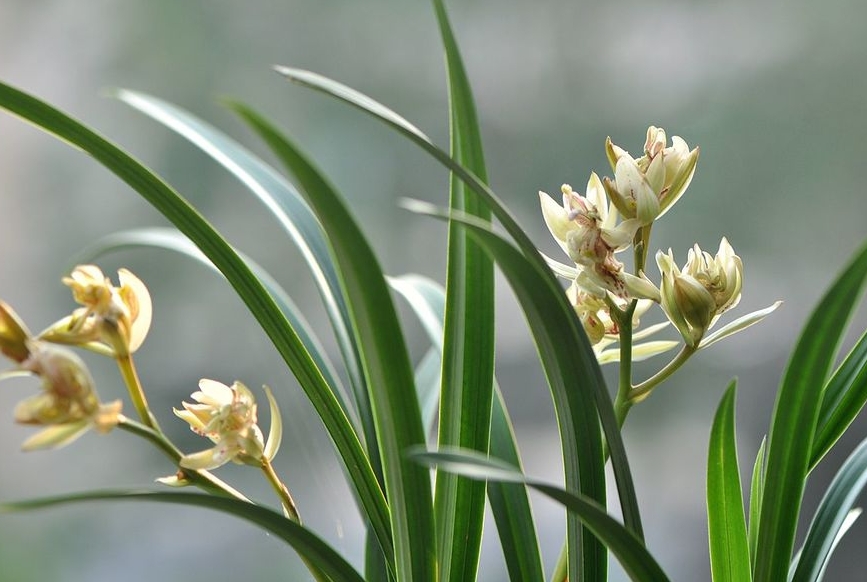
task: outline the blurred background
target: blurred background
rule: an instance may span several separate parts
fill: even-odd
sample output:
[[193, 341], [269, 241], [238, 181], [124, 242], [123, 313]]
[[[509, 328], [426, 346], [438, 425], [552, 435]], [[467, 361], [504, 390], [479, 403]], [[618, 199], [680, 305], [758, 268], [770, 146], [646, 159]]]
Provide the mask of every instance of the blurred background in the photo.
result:
[[[630, 415], [625, 432], [650, 547], [674, 580], [709, 580], [704, 503], [705, 453], [713, 412], [729, 379], [739, 377], [738, 438], [745, 476], [768, 429], [775, 391], [792, 344], [822, 292], [867, 236], [867, 201], [863, 187], [867, 100], [867, 5], [851, 0], [746, 1], [619, 0], [603, 3], [560, 0], [466, 0], [449, 6], [478, 103], [492, 186], [543, 250], [560, 257], [540, 217], [537, 190], [555, 194], [565, 181], [582, 191], [591, 170], [610, 175], [603, 148], [606, 136], [637, 155], [651, 123], [702, 147], [697, 174], [687, 194], [654, 230], [654, 247], [673, 250], [681, 265], [694, 241], [713, 253], [725, 234], [746, 264], [743, 300], [730, 318], [784, 299], [785, 305], [765, 323], [702, 353]], [[218, 126], [269, 160], [267, 152], [218, 101], [229, 95], [262, 110], [301, 143], [343, 192], [390, 274], [417, 272], [444, 281], [445, 226], [397, 207], [402, 195], [447, 204], [448, 173], [390, 130], [344, 105], [285, 82], [269, 69], [274, 63], [313, 69], [360, 89], [405, 115], [442, 146], [448, 144], [446, 84], [437, 27], [429, 2], [305, 0], [274, 1], [2, 0], [0, 4], [0, 79], [43, 98], [101, 131], [152, 167], [192, 201], [232, 242], [264, 265], [284, 284], [336, 356], [326, 319], [306, 266], [272, 219], [233, 178], [189, 144], [104, 93], [115, 86], [140, 90], [169, 100]], [[329, 442], [291, 375], [230, 288], [203, 267], [162, 251], [114, 253], [99, 262], [107, 274], [125, 265], [149, 284], [155, 305], [154, 327], [136, 360], [153, 404], [170, 433], [189, 451], [204, 447], [171, 413], [203, 377], [274, 386], [287, 420], [279, 464], [308, 524], [357, 564], [361, 564], [361, 526]], [[112, 502], [0, 517], [0, 576], [5, 581], [222, 580], [235, 571], [248, 580], [308, 579], [295, 553], [253, 527], [224, 515], [172, 506]], [[166, 225], [166, 220], [93, 160], [7, 115], [0, 115], [0, 295], [37, 331], [70, 311], [74, 304], [59, 280], [76, 251], [103, 235], [133, 227]], [[126, 434], [89, 435], [62, 451], [21, 454], [18, 446], [33, 431], [12, 424], [12, 407], [35, 390], [35, 381], [20, 378], [0, 386], [0, 499], [8, 500], [91, 489], [155, 487], [152, 479], [174, 472], [160, 454]], [[560, 483], [559, 446], [550, 401], [526, 327], [507, 284], [498, 286], [498, 373], [514, 417], [528, 473]], [[827, 575], [830, 580], [863, 580], [867, 526], [862, 518], [840, 544]], [[860, 420], [812, 476], [802, 518], [802, 530], [834, 472], [867, 431]], [[549, 572], [560, 549], [564, 519], [559, 506], [535, 497], [541, 542]], [[504, 580], [505, 571], [491, 521], [487, 529], [480, 580]], [[104, 399], [120, 397], [123, 389], [112, 365], [88, 356]], [[258, 476], [229, 466], [220, 473], [270, 503], [270, 491]], [[420, 328], [404, 308], [407, 334], [415, 357], [427, 348]], [[637, 368], [644, 378], [665, 362], [662, 356]], [[848, 337], [847, 347], [866, 325], [862, 309]], [[614, 565], [613, 581], [626, 578]]]

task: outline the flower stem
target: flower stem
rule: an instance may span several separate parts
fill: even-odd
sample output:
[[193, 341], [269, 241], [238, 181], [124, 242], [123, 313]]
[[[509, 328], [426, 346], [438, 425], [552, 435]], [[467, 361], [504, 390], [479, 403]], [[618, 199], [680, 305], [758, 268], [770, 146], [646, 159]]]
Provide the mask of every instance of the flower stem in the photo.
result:
[[[151, 442], [176, 464], [179, 464], [183, 455], [179, 449], [165, 437], [162, 433], [155, 429], [120, 415], [118, 422], [118, 428], [141, 437]], [[204, 470], [192, 471], [194, 470], [180, 469], [181, 476], [188, 480], [204, 491], [226, 497], [232, 497], [243, 501], [250, 502], [250, 500], [238, 491], [209, 472]]]
[[154, 416], [150, 410], [131, 355], [117, 355], [116, 360], [122, 376], [127, 388], [134, 406], [141, 420], [144, 424], [158, 433], [162, 432]]
[[620, 360], [618, 388], [614, 403], [615, 416], [619, 427], [622, 427], [629, 410], [632, 404], [629, 398], [632, 387], [632, 360], [633, 338], [633, 317], [637, 304], [636, 300], [631, 301], [626, 310], [619, 310], [610, 299], [609, 311], [619, 328]]
[[696, 348], [685, 344], [677, 355], [663, 368], [650, 378], [632, 388], [628, 396], [628, 400], [630, 405], [641, 401], [647, 397], [654, 388], [673, 374], [678, 369], [696, 352]]
[[288, 489], [276, 473], [271, 462], [267, 458], [263, 458], [261, 467], [267, 479], [278, 496], [285, 511], [287, 517], [300, 525], [302, 522], [296, 505]]

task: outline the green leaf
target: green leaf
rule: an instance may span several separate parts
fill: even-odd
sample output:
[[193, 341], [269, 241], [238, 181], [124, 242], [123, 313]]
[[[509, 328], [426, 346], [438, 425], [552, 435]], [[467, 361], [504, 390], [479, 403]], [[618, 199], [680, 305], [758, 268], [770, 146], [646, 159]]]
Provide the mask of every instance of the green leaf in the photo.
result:
[[[526, 487], [520, 484], [492, 482], [487, 484], [487, 494], [497, 527], [502, 549], [511, 580], [525, 582], [543, 582], [544, 575], [535, 524]], [[404, 296], [416, 312], [433, 345], [431, 350], [419, 365], [419, 369], [427, 365], [428, 357], [436, 356], [436, 367], [438, 371], [443, 338], [443, 320], [445, 304], [444, 290], [434, 282], [424, 277], [411, 275], [390, 279], [392, 286]], [[521, 462], [512, 425], [499, 388], [495, 379], [490, 442], [490, 454], [516, 467], [521, 467]], [[419, 395], [426, 427], [437, 412], [429, 401], [437, 402], [433, 395]], [[419, 375], [417, 368], [417, 384]]]
[[757, 544], [761, 510], [761, 505], [765, 474], [765, 454], [767, 438], [764, 437], [760, 445], [753, 468], [751, 479], [749, 506], [748, 540], [749, 544], [751, 563], [754, 567], [756, 559]]
[[821, 579], [831, 554], [843, 531], [850, 513], [861, 492], [867, 484], [867, 440], [864, 440], [846, 461], [836, 475], [825, 494], [817, 510], [807, 534], [793, 578], [791, 582], [817, 582]]
[[309, 268], [321, 296], [345, 364], [347, 373], [364, 431], [364, 437], [373, 469], [381, 482], [381, 470], [369, 400], [362, 373], [359, 351], [349, 327], [350, 323], [349, 309], [340, 288], [339, 277], [330, 254], [327, 241], [313, 212], [292, 185], [275, 170], [228, 136], [186, 111], [160, 99], [141, 93], [120, 89], [116, 94], [120, 100], [169, 128], [203, 151], [238, 179], [268, 210], [299, 249]]
[[[214, 265], [190, 240], [174, 229], [170, 228], [153, 227], [127, 230], [107, 235], [89, 244], [77, 253], [70, 262], [76, 264], [91, 262], [108, 253], [126, 249], [156, 248], [175, 252], [195, 260], [222, 277], [222, 273]], [[334, 392], [346, 415], [358, 425], [354, 411], [330, 359], [302, 312], [283, 288], [266, 270], [243, 253], [236, 251], [274, 299], [323, 375], [328, 385], [334, 388]]]
[[810, 464], [811, 471], [838, 440], [864, 407], [867, 402], [867, 334], [863, 334], [828, 382], [824, 390], [816, 437], [813, 446], [813, 453]]
[[822, 399], [822, 392], [842, 336], [867, 276], [867, 246], [865, 246], [846, 267], [820, 302], [808, 321], [791, 357], [781, 386], [778, 392], [770, 431], [766, 475], [759, 529], [754, 576], [755, 582], [776, 582], [785, 579], [793, 549], [802, 497], [813, 451], [813, 442]]
[[[489, 230], [488, 225], [469, 216], [451, 215], [453, 220], [459, 220], [494, 259], [514, 290], [532, 332], [554, 401], [561, 441], [567, 489], [578, 491], [604, 506], [605, 492], [604, 461], [596, 396], [601, 391], [606, 393], [600, 369], [582, 327], [562, 290], [545, 266], [541, 270], [510, 244]], [[580, 559], [569, 559], [569, 578], [594, 580], [605, 573], [606, 551], [592, 535], [582, 535], [580, 520], [570, 515], [567, 519], [567, 541], [569, 555]], [[444, 214], [428, 207], [416, 205], [415, 209], [444, 219]]]
[[336, 398], [294, 330], [261, 282], [226, 240], [182, 197], [155, 174], [123, 151], [88, 128], [47, 104], [6, 84], [0, 83], [0, 106], [73, 146], [86, 152], [125, 182], [151, 204], [195, 244], [224, 275], [259, 323], [294, 374], [322, 420], [341, 457], [363, 506], [365, 515], [370, 521], [387, 556], [392, 545], [388, 517], [389, 511], [378, 482], [356, 433]]
[[[545, 261], [509, 211], [489, 188], [476, 176], [431, 142], [422, 132], [399, 115], [373, 99], [340, 83], [312, 72], [285, 67], [275, 67], [276, 71], [291, 80], [339, 99], [383, 121], [418, 145], [465, 183], [480, 197], [487, 201], [493, 214], [517, 244], [520, 250], [551, 287], [559, 289], [558, 284]], [[639, 538], [643, 536], [634, 488], [619, 427], [615, 418], [611, 398], [602, 382], [592, 382], [600, 419], [610, 453], [610, 457], [625, 523]], [[593, 359], [592, 366], [598, 369], [597, 362]], [[602, 372], [594, 372], [600, 379]], [[584, 335], [583, 329], [579, 329], [578, 334]]]
[[736, 382], [732, 381], [724, 396], [716, 413], [711, 432], [708, 459], [707, 482], [707, 507], [711, 570], [713, 582], [743, 582], [751, 580], [750, 558], [744, 514], [735, 435], [735, 404]]
[[207, 495], [173, 492], [121, 491], [103, 491], [0, 504], [0, 512], [24, 511], [74, 503], [100, 501], [141, 501], [158, 502], [203, 507], [227, 513], [248, 521], [269, 532], [292, 546], [303, 559], [329, 577], [332, 582], [364, 582], [362, 578], [342, 556], [308, 529], [287, 519], [280, 514], [268, 508], [230, 498]]
[[[487, 453], [490, 435], [494, 361], [494, 282], [492, 261], [461, 226], [453, 223], [449, 225], [445, 321], [438, 440], [440, 447], [458, 447]], [[450, 474], [441, 474], [436, 479], [435, 513], [438, 532], [439, 576], [445, 582], [462, 582], [476, 578], [484, 522], [485, 484]], [[432, 0], [445, 50], [448, 83], [452, 157], [482, 180], [487, 181], [481, 137], [473, 96], [460, 54], [442, 0]], [[452, 174], [450, 185], [450, 208], [489, 221], [491, 213], [486, 203]]]
[[327, 233], [351, 310], [353, 332], [360, 350], [378, 437], [394, 538], [397, 581], [425, 582], [436, 577], [436, 547], [430, 477], [426, 471], [404, 458], [403, 451], [426, 440], [413, 384], [413, 372], [395, 309], [384, 275], [372, 250], [339, 195], [305, 156], [260, 115], [241, 104], [232, 104], [232, 108], [268, 145], [299, 181], [302, 192]]
[[620, 523], [605, 512], [604, 508], [590, 498], [525, 476], [504, 462], [490, 458], [473, 451], [461, 451], [455, 450], [432, 452], [414, 449], [410, 456], [419, 462], [434, 465], [443, 470], [459, 473], [471, 478], [516, 483], [524, 483], [560, 503], [580, 518], [587, 526], [612, 552], [631, 579], [637, 582], [663, 582], [669, 579], [649, 552], [642, 541]]

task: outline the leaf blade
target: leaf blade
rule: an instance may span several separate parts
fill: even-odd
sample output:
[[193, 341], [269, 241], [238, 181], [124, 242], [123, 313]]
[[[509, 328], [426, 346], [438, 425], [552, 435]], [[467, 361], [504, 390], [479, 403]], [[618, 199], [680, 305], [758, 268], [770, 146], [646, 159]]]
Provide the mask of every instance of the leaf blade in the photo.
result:
[[743, 511], [743, 504], [735, 438], [735, 404], [736, 382], [732, 381], [719, 406], [712, 426], [708, 457], [707, 482], [707, 496], [708, 530], [712, 579], [716, 582], [742, 582], [751, 580], [750, 556], [746, 524]]

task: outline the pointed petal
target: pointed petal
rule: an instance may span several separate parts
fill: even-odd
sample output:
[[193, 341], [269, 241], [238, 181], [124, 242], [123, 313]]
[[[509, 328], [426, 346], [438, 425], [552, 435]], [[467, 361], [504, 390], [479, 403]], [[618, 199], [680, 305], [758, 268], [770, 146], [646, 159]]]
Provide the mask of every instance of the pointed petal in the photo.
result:
[[142, 345], [151, 325], [152, 317], [152, 303], [148, 289], [140, 279], [127, 269], [119, 269], [118, 274], [121, 289], [129, 289], [128, 293], [132, 295], [133, 299], [124, 298], [136, 302], [136, 313], [130, 333], [129, 344], [129, 350], [132, 354]]
[[559, 277], [569, 280], [573, 280], [579, 275], [579, 269], [573, 266], [567, 265], [547, 256], [546, 254], [539, 252], [551, 270]]
[[264, 455], [269, 461], [273, 459], [279, 449], [282, 438], [282, 420], [279, 408], [275, 398], [272, 392], [268, 386], [263, 386], [270, 406], [270, 428], [269, 433], [264, 450]]
[[[694, 175], [697, 162], [699, 155], [699, 148], [697, 147], [691, 151], [673, 178], [668, 190], [661, 201], [661, 208], [658, 217], [662, 217], [679, 199], [687, 189]], [[675, 140], [680, 139], [675, 136]]]
[[91, 424], [88, 420], [80, 421], [50, 426], [30, 437], [22, 445], [22, 451], [30, 451], [51, 448], [57, 448], [65, 446], [71, 443], [85, 433], [90, 428]]
[[542, 213], [546, 224], [553, 237], [563, 246], [569, 231], [573, 229], [573, 222], [569, 219], [567, 210], [547, 194], [540, 191], [539, 195]]
[[783, 301], [777, 301], [769, 307], [749, 313], [733, 321], [706, 337], [699, 345], [699, 349], [704, 349], [717, 342], [743, 330], [759, 322], [779, 307]]

